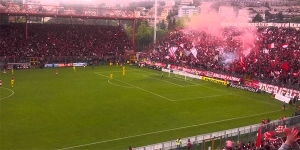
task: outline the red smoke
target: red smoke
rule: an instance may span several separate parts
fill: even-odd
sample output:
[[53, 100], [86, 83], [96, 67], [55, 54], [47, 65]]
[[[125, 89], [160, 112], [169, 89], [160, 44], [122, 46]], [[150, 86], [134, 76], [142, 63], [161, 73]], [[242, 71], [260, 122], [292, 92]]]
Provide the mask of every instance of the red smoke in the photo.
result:
[[[200, 14], [191, 18], [191, 21], [187, 22], [186, 27], [188, 29], [204, 31], [207, 33], [217, 37], [223, 39], [222, 34], [222, 28], [225, 27], [220, 25], [223, 23], [235, 23], [244, 24], [249, 22], [243, 18], [236, 17], [237, 12], [232, 8], [228, 7], [228, 8], [224, 7], [223, 11], [224, 10], [221, 14], [220, 13], [215, 11], [217, 10], [212, 8], [212, 3], [202, 3], [200, 9]], [[240, 54], [248, 55], [250, 51], [253, 51], [254, 43], [256, 39], [254, 35], [256, 32], [256, 27], [249, 27], [241, 26], [237, 26], [238, 29], [244, 33], [240, 36], [235, 38], [243, 43], [243, 52], [240, 52]], [[228, 9], [230, 11], [225, 11]]]

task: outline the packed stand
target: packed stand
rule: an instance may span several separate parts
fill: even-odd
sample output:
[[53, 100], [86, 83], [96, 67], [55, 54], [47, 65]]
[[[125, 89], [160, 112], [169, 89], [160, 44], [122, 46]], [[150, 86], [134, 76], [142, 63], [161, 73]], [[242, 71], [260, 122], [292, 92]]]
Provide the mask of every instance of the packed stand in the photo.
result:
[[224, 145], [223, 150], [299, 150], [300, 140], [300, 128], [297, 128], [297, 126], [295, 126], [291, 128], [286, 128], [282, 126], [278, 126], [275, 130], [276, 131], [271, 131], [261, 132], [257, 134], [262, 134], [262, 136], [259, 136], [251, 141], [236, 141], [227, 140], [225, 143], [225, 147]]
[[[25, 62], [26, 58], [33, 57], [38, 57], [42, 59], [52, 58], [82, 56], [98, 56], [96, 57], [123, 55], [126, 50], [134, 49], [125, 32], [120, 27], [114, 26], [105, 26], [83, 25], [50, 24], [28, 24], [28, 39], [26, 39], [26, 29], [24, 24], [9, 24], [9, 25], [0, 25], [0, 57], [11, 62]], [[55, 61], [61, 61], [60, 59]]]
[[[209, 34], [204, 31], [197, 31], [185, 29], [174, 31], [166, 38], [159, 41], [150, 55], [151, 60], [180, 65], [184, 65], [187, 67], [191, 67], [234, 75], [235, 76], [243, 77], [246, 75], [254, 79], [264, 80], [270, 83], [288, 86], [299, 87], [300, 81], [300, 54], [299, 50], [300, 44], [300, 30], [296, 30], [295, 28], [281, 28], [273, 27], [252, 29], [248, 28], [243, 29], [239, 29], [235, 27], [227, 27], [222, 29], [219, 36]], [[253, 42], [248, 43], [242, 38], [250, 33], [253, 34]]]

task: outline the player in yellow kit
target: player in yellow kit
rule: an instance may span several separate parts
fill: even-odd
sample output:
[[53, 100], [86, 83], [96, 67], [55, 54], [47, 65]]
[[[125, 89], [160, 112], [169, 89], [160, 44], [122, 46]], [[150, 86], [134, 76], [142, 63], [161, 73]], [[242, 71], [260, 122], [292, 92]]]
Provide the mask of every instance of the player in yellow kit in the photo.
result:
[[14, 77], [12, 77], [11, 82], [11, 87], [14, 87]]
[[125, 75], [125, 67], [123, 65], [122, 69], [123, 67], [122, 74], [124, 77]]

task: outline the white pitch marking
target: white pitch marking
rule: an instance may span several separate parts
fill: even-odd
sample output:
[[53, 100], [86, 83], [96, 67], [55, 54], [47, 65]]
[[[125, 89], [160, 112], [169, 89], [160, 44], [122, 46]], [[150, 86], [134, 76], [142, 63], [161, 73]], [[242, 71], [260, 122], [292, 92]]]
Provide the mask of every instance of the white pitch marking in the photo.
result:
[[230, 95], [232, 94], [226, 94], [222, 95], [216, 95], [206, 96], [200, 97], [188, 98], [184, 99], [172, 100], [175, 101], [181, 101], [186, 100], [199, 99], [205, 98], [216, 97], [223, 96]]
[[[239, 96], [242, 94], [235, 94], [228, 92], [227, 92], [223, 90], [219, 90], [215, 88], [212, 88], [208, 86], [205, 85], [207, 84], [196, 84], [195, 87], [196, 85], [201, 86], [217, 91], [222, 92], [227, 94], [225, 95], [230, 95]], [[248, 99], [254, 100], [258, 102], [272, 105], [277, 106], [276, 104], [266, 102], [260, 101], [258, 101], [256, 99], [248, 97], [244, 97]], [[164, 98], [170, 101], [176, 101], [178, 100], [174, 100], [166, 98]], [[138, 70], [139, 71], [142, 72], [147, 72], [145, 71], [139, 70], [138, 69], [134, 69], [134, 70]], [[195, 86], [193, 85], [187, 85], [190, 86]], [[156, 95], [158, 94], [152, 93], [155, 95]], [[150, 74], [154, 74], [156, 73], [152, 73]], [[148, 71], [147, 73], [149, 73]], [[158, 75], [157, 73], [156, 75]], [[127, 82], [126, 84], [128, 84]]]
[[69, 147], [58, 149], [56, 150], [64, 150], [76, 148], [88, 146], [98, 144], [110, 142], [115, 141], [127, 139], [132, 138], [139, 137], [147, 135], [155, 134], [165, 132], [178, 130], [183, 129], [194, 127], [206, 125], [217, 123], [228, 121], [230, 121], [234, 120], [247, 118], [257, 116], [268, 114], [280, 111], [282, 110], [275, 110], [277, 111], [272, 111], [264, 113], [257, 114], [253, 115], [246, 116], [233, 118], [210, 122], [199, 124], [192, 125], [188, 126], [181, 127], [170, 129], [163, 130], [152, 132], [150, 132], [142, 134], [135, 135], [119, 138], [107, 140], [103, 141], [95, 142], [87, 144], [85, 144]]
[[173, 84], [180, 87], [184, 87], [184, 86], [171, 82], [165, 80], [154, 78], [149, 76], [143, 75], [143, 76], [157, 80], [158, 80], [172, 84]]
[[189, 82], [184, 79], [182, 79], [178, 77], [174, 77], [175, 81], [176, 80], [184, 81], [190, 83], [194, 85], [198, 85], [198, 84], [191, 82]]
[[[165, 97], [158, 94], [152, 92], [139, 87], [128, 83], [126, 82], [121, 81], [116, 79], [113, 80], [115, 80], [129, 85], [136, 88], [149, 93], [162, 98], [167, 100], [172, 101], [171, 99]], [[99, 74], [97, 74], [105, 77], [106, 77], [106, 76]]]
[[[130, 68], [130, 69], [136, 70], [141, 72], [144, 72], [149, 74], [154, 74], [154, 75], [157, 75], [160, 76], [160, 74], [157, 74], [157, 73], [150, 73], [151, 72], [143, 71], [143, 70], [138, 70], [138, 69]], [[197, 84], [192, 82], [188, 82], [189, 83], [193, 84], [193, 85], [185, 85], [185, 86], [179, 85], [183, 87], [187, 87], [187, 86], [197, 86], [201, 84]], [[180, 81], [185, 81], [185, 80], [181, 79], [181, 78], [173, 78], [173, 79], [180, 80]], [[164, 81], [162, 80], [162, 81]], [[172, 83], [170, 82], [170, 83]], [[187, 82], [187, 81], [186, 81]], [[174, 84], [175, 84], [175, 83]]]
[[[277, 104], [270, 103], [262, 101], [249, 97], [246, 97], [244, 98], [248, 99], [258, 102], [267, 104], [271, 105], [278, 106]], [[233, 97], [234, 96], [244, 96], [240, 94], [235, 94], [235, 95], [233, 93]]]
[[109, 81], [112, 79], [109, 79], [108, 82], [109, 83], [116, 86], [120, 87], [129, 88], [135, 88], [133, 87], [127, 86], [123, 86], [116, 84], [115, 84]]
[[10, 96], [14, 95], [14, 91], [13, 91], [10, 89], [2, 87], [0, 87], [0, 88], [5, 89], [11, 91], [11, 94], [8, 96], [1, 98], [0, 101], [7, 98], [12, 97]]
[[[198, 84], [193, 82], [187, 81], [186, 82], [193, 84], [195, 85], [186, 85], [189, 86], [204, 86], [207, 87], [204, 85], [208, 85], [206, 84]], [[143, 72], [151, 74], [159, 75], [160, 74], [152, 73], [145, 71], [133, 68], [129, 68], [140, 72]], [[221, 90], [218, 90], [213, 88], [209, 88], [211, 89], [222, 92], [229, 93]], [[183, 81], [185, 81], [185, 80], [178, 78], [173, 78], [175, 79]]]
[[112, 71], [108, 72], [109, 71], [105, 72], [95, 72], [96, 74], [100, 73], [98, 74], [105, 73], [110, 73], [119, 72], [123, 72], [121, 71]]

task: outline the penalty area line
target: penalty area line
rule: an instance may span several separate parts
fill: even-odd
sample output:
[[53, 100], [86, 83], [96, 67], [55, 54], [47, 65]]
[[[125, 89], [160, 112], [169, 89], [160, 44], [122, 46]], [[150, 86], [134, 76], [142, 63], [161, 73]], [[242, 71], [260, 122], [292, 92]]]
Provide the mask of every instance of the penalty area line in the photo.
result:
[[[160, 97], [169, 101], [172, 101], [172, 99], [170, 99], [161, 95], [154, 93], [145, 89], [139, 87], [126, 82], [115, 79], [113, 79], [122, 83], [124, 83], [131, 86], [132, 87], [136, 88], [151, 94], [156, 96]], [[109, 78], [101, 74], [97, 73], [95, 73], [101, 76], [103, 76], [107, 78]]]
[[230, 95], [232, 94], [225, 94], [221, 95], [214, 95], [208, 96], [196, 97], [183, 99], [173, 100], [174, 101], [179, 101], [190, 100], [201, 99], [206, 98], [217, 97]]
[[109, 83], [115, 86], [126, 88], [135, 88], [133, 87], [127, 86], [123, 86], [116, 84], [115, 84], [110, 81], [112, 79], [109, 79], [108, 82]]
[[180, 87], [182, 87], [184, 86], [171, 82], [160, 79], [154, 78], [149, 76], [143, 75], [143, 76], [157, 80], [158, 80], [172, 84]]
[[85, 144], [69, 147], [57, 149], [58, 150], [64, 150], [77, 148], [82, 147], [98, 144], [110, 142], [121, 140], [132, 138], [144, 136], [154, 134], [161, 133], [165, 132], [178, 130], [183, 129], [194, 127], [196, 127], [206, 125], [218, 123], [223, 122], [235, 120], [240, 119], [244, 119], [246, 118], [258, 116], [272, 113], [277, 112], [282, 110], [277, 110], [275, 111], [271, 111], [263, 113], [252, 115], [245, 116], [241, 117], [237, 117], [229, 119], [227, 119], [216, 121], [210, 122], [199, 124], [198, 124], [187, 126], [175, 128], [163, 130], [152, 132], [150, 132], [142, 134], [135, 135], [119, 138], [107, 140], [96, 142]]

